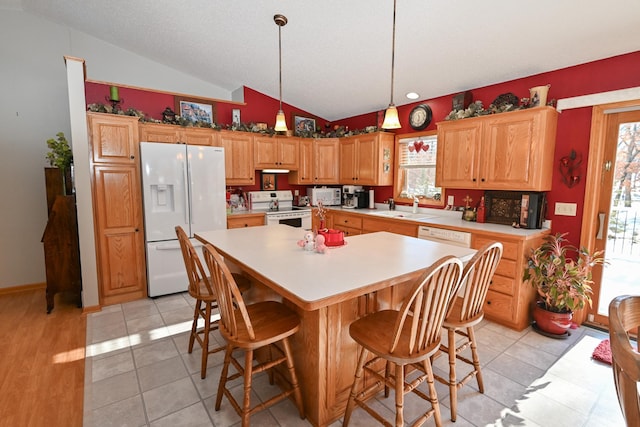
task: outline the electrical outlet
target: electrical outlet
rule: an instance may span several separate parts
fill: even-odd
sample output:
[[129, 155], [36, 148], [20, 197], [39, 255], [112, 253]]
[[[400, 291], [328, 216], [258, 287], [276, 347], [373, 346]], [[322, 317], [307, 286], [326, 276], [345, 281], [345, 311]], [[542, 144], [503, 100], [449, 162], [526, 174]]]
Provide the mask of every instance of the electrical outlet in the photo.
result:
[[577, 204], [575, 203], [567, 203], [557, 202], [555, 205], [555, 215], [564, 216], [576, 216], [577, 212]]
[[294, 190], [294, 196], [299, 196], [299, 190], [295, 189], [297, 190]]
[[453, 195], [449, 195], [448, 198], [447, 205], [452, 206], [454, 205], [454, 197]]

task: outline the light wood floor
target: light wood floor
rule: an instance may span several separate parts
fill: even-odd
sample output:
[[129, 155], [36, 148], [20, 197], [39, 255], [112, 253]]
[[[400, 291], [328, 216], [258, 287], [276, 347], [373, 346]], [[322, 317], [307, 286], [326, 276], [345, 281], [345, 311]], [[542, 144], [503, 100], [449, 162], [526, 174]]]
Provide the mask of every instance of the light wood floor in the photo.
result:
[[86, 319], [71, 299], [63, 294], [56, 295], [55, 306], [51, 314], [47, 315], [44, 289], [0, 295], [0, 426], [82, 426], [83, 414], [83, 392], [84, 388]]

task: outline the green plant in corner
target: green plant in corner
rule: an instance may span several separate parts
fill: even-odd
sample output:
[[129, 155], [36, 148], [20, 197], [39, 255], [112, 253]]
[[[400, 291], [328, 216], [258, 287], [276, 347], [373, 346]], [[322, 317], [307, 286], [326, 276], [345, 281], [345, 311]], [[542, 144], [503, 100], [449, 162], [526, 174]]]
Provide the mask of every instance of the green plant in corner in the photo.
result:
[[46, 156], [46, 158], [49, 162], [50, 166], [59, 168], [63, 170], [67, 170], [73, 162], [73, 154], [66, 138], [63, 132], [60, 132], [56, 134], [57, 139], [52, 138], [47, 140], [47, 145], [50, 151]]
[[[532, 249], [523, 277], [535, 288], [546, 310], [557, 313], [571, 312], [584, 307], [588, 303], [591, 307], [592, 282], [592, 266], [607, 264], [603, 257], [603, 251], [598, 251], [591, 253], [584, 247], [579, 249], [567, 243], [566, 233], [546, 236], [544, 242], [538, 248]], [[576, 254], [577, 260], [570, 257], [570, 254]]]

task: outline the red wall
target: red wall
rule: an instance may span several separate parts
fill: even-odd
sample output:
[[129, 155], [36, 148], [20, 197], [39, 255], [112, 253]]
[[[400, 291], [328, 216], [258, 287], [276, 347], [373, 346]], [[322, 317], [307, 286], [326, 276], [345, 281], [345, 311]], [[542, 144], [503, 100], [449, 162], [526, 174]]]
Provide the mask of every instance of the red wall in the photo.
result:
[[[529, 88], [542, 85], [551, 84], [548, 100], [559, 99], [640, 86], [640, 51], [602, 60], [480, 88], [468, 88], [472, 91], [474, 100], [481, 100], [486, 108], [500, 94], [511, 92], [521, 98], [529, 96]], [[580, 182], [571, 189], [563, 184], [558, 168], [554, 169], [552, 190], [548, 194], [548, 210], [547, 219], [551, 219], [553, 232], [569, 232], [568, 239], [578, 245], [580, 239], [581, 221], [584, 206], [585, 178], [588, 156], [592, 108], [587, 107], [577, 109], [565, 110], [559, 115], [554, 163], [559, 165], [559, 159], [570, 154], [572, 148], [583, 157], [581, 168], [578, 173], [582, 176]], [[397, 133], [407, 133], [412, 131], [408, 124], [408, 117], [411, 110], [415, 105], [427, 102], [433, 111], [433, 119], [427, 130], [435, 130], [437, 121], [443, 121], [452, 109], [452, 97], [455, 93], [441, 97], [422, 101], [398, 107], [399, 117], [403, 127]], [[375, 124], [376, 113], [369, 113], [341, 120], [336, 123], [354, 128]], [[554, 215], [555, 203], [560, 202], [577, 203], [577, 217], [559, 216]], [[455, 195], [456, 205], [462, 204], [461, 200], [468, 194], [478, 202], [481, 192], [470, 190], [448, 190], [446, 195]]]
[[[244, 91], [244, 104], [220, 101], [216, 101], [216, 123], [224, 125], [232, 124], [232, 109], [240, 109], [242, 123], [254, 123], [263, 122], [272, 128], [275, 124], [275, 117], [279, 107], [279, 101], [245, 86]], [[119, 94], [122, 101], [120, 105], [123, 110], [131, 108], [144, 112], [148, 117], [158, 120], [162, 120], [162, 113], [167, 106], [175, 111], [174, 95], [139, 89], [120, 87]], [[106, 100], [109, 96], [109, 86], [104, 84], [89, 82], [85, 82], [86, 104], [98, 103], [103, 104], [110, 104]], [[308, 112], [296, 108], [283, 102], [283, 108], [289, 129], [293, 127], [291, 120], [293, 112], [308, 117], [316, 118], [318, 124], [324, 122], [324, 120]]]
[[[500, 94], [511, 92], [521, 98], [529, 96], [529, 88], [550, 83], [548, 99], [558, 99], [640, 86], [640, 51], [602, 60], [484, 87], [467, 89], [473, 91], [473, 100], [481, 100], [486, 108]], [[573, 149], [583, 157], [580, 183], [571, 188], [565, 186], [556, 167], [553, 178], [553, 188], [548, 194], [549, 212], [546, 217], [552, 220], [552, 230], [559, 232], [569, 232], [568, 238], [575, 243], [579, 242], [584, 199], [585, 180], [591, 120], [591, 107], [563, 111], [559, 118], [554, 163], [558, 164], [560, 158], [569, 154]], [[278, 100], [251, 89], [244, 87], [245, 105], [217, 101], [217, 122], [221, 124], [231, 124], [231, 110], [238, 107], [241, 111], [242, 123], [264, 122], [273, 127], [278, 106]], [[160, 120], [162, 111], [168, 106], [174, 108], [173, 95], [164, 94], [122, 87], [120, 91], [123, 109], [132, 107]], [[427, 130], [435, 130], [437, 121], [442, 121], [452, 108], [452, 94], [441, 97], [417, 102], [398, 107], [400, 122], [405, 125], [397, 133], [407, 133], [412, 131], [408, 124], [408, 115], [414, 105], [427, 102], [433, 111], [433, 120]], [[370, 112], [365, 114], [348, 118], [331, 123], [348, 126], [354, 130], [381, 123], [381, 112]], [[107, 85], [86, 82], [87, 103], [106, 103], [105, 98], [110, 93]], [[557, 201], [578, 203], [577, 217], [554, 216], [553, 211]], [[283, 107], [289, 128], [292, 128], [291, 115], [295, 112], [317, 119], [317, 126], [323, 126], [327, 121], [283, 102]], [[457, 205], [468, 194], [477, 202], [483, 192], [475, 190], [448, 190], [447, 194], [455, 195]], [[382, 202], [393, 195], [392, 187], [376, 187], [376, 202]], [[300, 186], [289, 186], [286, 175], [279, 175], [277, 183], [279, 189], [300, 189], [302, 195], [305, 190]], [[243, 191], [258, 190], [260, 174], [256, 172], [256, 186], [244, 187]]]

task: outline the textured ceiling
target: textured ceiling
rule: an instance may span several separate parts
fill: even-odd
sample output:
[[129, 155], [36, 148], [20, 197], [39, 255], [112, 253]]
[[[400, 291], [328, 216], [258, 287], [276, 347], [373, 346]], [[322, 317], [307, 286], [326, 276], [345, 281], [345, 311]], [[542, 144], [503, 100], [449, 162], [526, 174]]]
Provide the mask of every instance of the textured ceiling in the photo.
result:
[[[273, 21], [273, 14], [283, 13], [290, 22], [282, 29], [283, 101], [329, 120], [333, 120], [386, 108], [390, 97], [393, 0], [256, 0], [252, 1], [196, 0], [178, 1], [156, 0], [0, 0], [0, 7], [17, 8], [78, 30], [231, 91], [244, 85], [278, 99], [278, 28]], [[502, 0], [471, 1], [455, 0], [397, 0], [397, 16], [394, 100], [397, 105], [409, 103], [404, 94], [414, 90], [427, 99], [630, 52], [640, 50], [640, 0], [548, 0], [526, 1]]]

